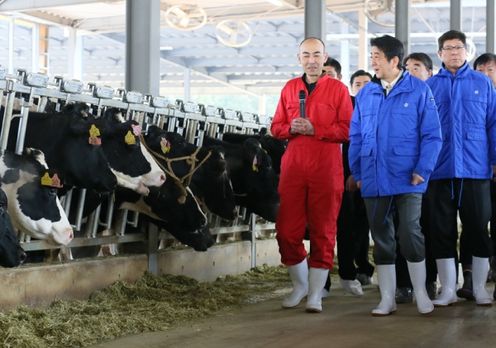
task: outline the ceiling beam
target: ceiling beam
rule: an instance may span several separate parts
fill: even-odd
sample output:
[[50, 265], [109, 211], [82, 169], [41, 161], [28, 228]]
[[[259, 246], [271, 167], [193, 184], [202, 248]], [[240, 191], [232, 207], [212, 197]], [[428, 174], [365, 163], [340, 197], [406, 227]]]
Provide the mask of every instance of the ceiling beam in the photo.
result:
[[[17, 11], [37, 10], [46, 8], [66, 6], [77, 5], [89, 4], [96, 3], [101, 3], [103, 0], [16, 0], [14, 1], [6, 1], [0, 5], [0, 12]], [[114, 2], [121, 1], [123, 0], [105, 0], [105, 2]]]
[[42, 24], [57, 24], [62, 26], [73, 27], [76, 21], [72, 19], [54, 15], [50, 13], [41, 11], [27, 11], [21, 12], [16, 14], [16, 16], [35, 22]]

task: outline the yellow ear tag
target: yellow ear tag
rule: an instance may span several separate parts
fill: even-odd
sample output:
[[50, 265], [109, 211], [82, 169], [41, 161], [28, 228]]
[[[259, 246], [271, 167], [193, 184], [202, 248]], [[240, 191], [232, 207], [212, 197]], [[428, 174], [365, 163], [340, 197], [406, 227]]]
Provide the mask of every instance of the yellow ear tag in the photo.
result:
[[258, 165], [257, 158], [255, 155], [252, 163], [252, 171], [257, 172], [258, 172]]
[[170, 142], [166, 139], [165, 138], [161, 138], [160, 144], [162, 152], [165, 154], [169, 153], [169, 152], [171, 148]]
[[46, 172], [41, 178], [41, 185], [44, 186], [52, 187], [57, 188], [62, 188], [63, 186], [57, 174], [55, 173], [51, 178], [48, 172]]
[[99, 129], [93, 124], [92, 124], [89, 130], [89, 144], [91, 145], [100, 146], [101, 144], [101, 139], [99, 138], [101, 134], [100, 133]]
[[131, 131], [128, 131], [125, 136], [125, 143], [129, 145], [134, 145], [136, 144], [136, 140], [135, 137]]
[[97, 137], [101, 135], [99, 129], [94, 125], [96, 124], [92, 124], [89, 130], [89, 133], [90, 137]]
[[50, 177], [48, 172], [46, 172], [41, 178], [41, 185], [44, 186], [52, 186], [52, 179]]

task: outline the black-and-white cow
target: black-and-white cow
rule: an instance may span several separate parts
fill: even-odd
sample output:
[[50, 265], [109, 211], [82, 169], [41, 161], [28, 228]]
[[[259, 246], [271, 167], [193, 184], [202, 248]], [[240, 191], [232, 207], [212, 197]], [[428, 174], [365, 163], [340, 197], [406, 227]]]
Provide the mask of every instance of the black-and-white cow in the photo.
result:
[[0, 266], [5, 267], [15, 267], [22, 263], [26, 258], [26, 254], [21, 247], [16, 234], [12, 225], [7, 211], [8, 205], [7, 197], [4, 191], [0, 189]]
[[240, 144], [234, 144], [222, 141], [206, 136], [204, 139], [203, 145], [207, 147], [214, 146], [222, 146], [225, 150], [228, 167], [228, 172], [231, 179], [236, 197], [237, 204], [247, 208], [251, 211], [269, 221], [275, 221], [279, 206], [279, 197], [277, 191], [277, 176], [273, 169], [271, 159], [261, 145], [258, 140], [251, 138], [246, 139]]
[[111, 169], [117, 178], [118, 185], [146, 195], [149, 187], [160, 187], [165, 181], [166, 176], [164, 172], [157, 164], [153, 157], [141, 143], [140, 137], [141, 133], [141, 128], [137, 122], [131, 120], [125, 121], [122, 116], [122, 112], [117, 109], [108, 109], [101, 118], [97, 118], [89, 117], [99, 125], [102, 130], [102, 146]]
[[116, 189], [116, 204], [119, 208], [132, 210], [148, 216], [150, 221], [154, 223], [158, 226], [166, 230], [182, 243], [191, 247], [198, 251], [204, 251], [214, 243], [214, 240], [210, 234], [207, 225], [207, 219], [198, 202], [189, 188], [186, 188], [186, 196], [181, 188], [172, 180], [168, 180], [159, 188], [151, 188], [150, 193], [146, 196], [141, 196], [129, 190], [121, 189]]
[[[192, 173], [190, 187], [197, 198], [204, 203], [207, 209], [211, 212], [225, 219], [230, 220], [234, 219], [236, 214], [235, 205], [235, 199], [232, 184], [227, 172], [227, 163], [225, 159], [225, 153], [222, 147], [214, 146], [207, 149], [198, 147], [187, 142], [184, 137], [176, 133], [167, 132], [155, 126], [148, 127], [148, 130], [145, 139], [147, 145], [158, 155], [156, 158], [165, 168], [169, 167], [167, 161], [179, 158], [185, 158], [182, 160], [170, 162], [172, 170], [177, 178], [183, 178]], [[168, 180], [174, 180], [172, 177]], [[161, 157], [168, 158], [165, 160]]]
[[[25, 137], [25, 146], [40, 149], [44, 153], [48, 166], [59, 174], [63, 179], [64, 191], [74, 186], [96, 190], [102, 192], [113, 191], [118, 181], [110, 169], [107, 159], [101, 146], [101, 139], [96, 136], [91, 142], [92, 133], [99, 133], [94, 121], [85, 118], [84, 110], [70, 108], [59, 113], [44, 113], [30, 112]], [[13, 118], [9, 135], [8, 149], [14, 150], [17, 138], [17, 131], [19, 122], [19, 118]], [[0, 112], [0, 118], [3, 118], [3, 108]]]
[[70, 224], [57, 196], [57, 188], [60, 184], [60, 180], [57, 175], [49, 171], [42, 151], [28, 148], [22, 156], [7, 152], [0, 157], [0, 172], [2, 187], [8, 199], [8, 211], [13, 224], [20, 231], [39, 239], [46, 239], [55, 244], [67, 246], [73, 238], [73, 230]]

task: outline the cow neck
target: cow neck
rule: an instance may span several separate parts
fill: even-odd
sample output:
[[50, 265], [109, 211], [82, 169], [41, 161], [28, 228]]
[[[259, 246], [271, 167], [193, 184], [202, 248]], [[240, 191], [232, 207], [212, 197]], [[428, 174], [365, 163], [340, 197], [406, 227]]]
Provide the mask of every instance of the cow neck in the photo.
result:
[[[204, 158], [200, 161], [197, 156], [201, 148], [199, 146], [191, 155], [172, 158], [168, 158], [156, 152], [149, 147], [144, 138], [142, 134], [140, 134], [140, 138], [142, 143], [145, 147], [151, 154], [157, 158], [164, 160], [167, 164], [167, 168], [160, 163], [160, 161], [156, 161], [160, 168], [168, 175], [172, 178], [181, 191], [182, 195], [185, 201], [187, 194], [186, 188], [190, 185], [192, 177], [197, 170], [206, 162], [211, 155], [211, 151], [209, 150]], [[172, 163], [179, 161], [186, 161], [190, 166], [190, 170], [185, 175], [180, 178], [175, 174], [172, 167]], [[180, 196], [180, 204], [182, 200]]]

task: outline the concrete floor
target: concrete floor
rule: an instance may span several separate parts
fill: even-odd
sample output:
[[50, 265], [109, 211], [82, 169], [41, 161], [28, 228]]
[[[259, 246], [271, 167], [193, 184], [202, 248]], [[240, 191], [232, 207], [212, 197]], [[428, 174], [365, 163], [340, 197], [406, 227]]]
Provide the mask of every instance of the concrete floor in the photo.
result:
[[[461, 301], [447, 308], [437, 308], [430, 316], [419, 316], [414, 304], [400, 304], [396, 313], [390, 316], [378, 318], [370, 316], [369, 311], [378, 303], [379, 293], [376, 286], [367, 286], [363, 297], [358, 298], [345, 294], [342, 289], [333, 289], [331, 295], [323, 301], [324, 311], [318, 315], [305, 313], [303, 304], [294, 309], [281, 309], [280, 304], [282, 295], [254, 304], [247, 305], [242, 308], [221, 313], [214, 317], [193, 323], [186, 324], [178, 328], [163, 332], [145, 334], [127, 337], [95, 346], [93, 348], [112, 348], [213, 347], [278, 347], [337, 347], [341, 348], [350, 347], [370, 348], [381, 347], [430, 347], [469, 348], [494, 347], [496, 343], [496, 304], [492, 307], [478, 307], [472, 302]], [[493, 283], [487, 287], [492, 291]]]

